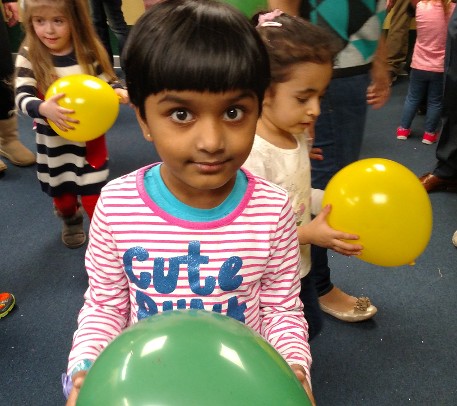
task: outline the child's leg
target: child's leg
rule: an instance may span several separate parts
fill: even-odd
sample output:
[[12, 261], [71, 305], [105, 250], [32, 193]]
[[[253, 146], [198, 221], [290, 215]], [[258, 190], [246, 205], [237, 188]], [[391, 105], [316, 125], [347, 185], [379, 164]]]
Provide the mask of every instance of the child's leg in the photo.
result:
[[59, 214], [65, 217], [69, 217], [74, 215], [78, 209], [78, 200], [76, 195], [71, 194], [67, 193], [60, 196], [57, 196], [53, 198], [54, 205]]
[[425, 95], [427, 88], [427, 78], [424, 78], [424, 74], [426, 72], [415, 69], [411, 69], [409, 86], [407, 95], [405, 101], [400, 122], [400, 127], [407, 129], [411, 129], [411, 124], [416, 114], [418, 108]]
[[62, 219], [63, 225], [61, 236], [63, 243], [70, 248], [77, 248], [84, 244], [86, 237], [83, 227], [83, 215], [79, 207], [77, 196], [72, 194], [65, 194], [54, 198], [53, 197], [56, 215]]
[[309, 341], [317, 335], [321, 331], [323, 322], [322, 319], [322, 313], [319, 304], [318, 296], [317, 291], [315, 285], [313, 281], [309, 275], [308, 275], [301, 279], [301, 285], [300, 298], [304, 306], [304, 314], [308, 324]]
[[88, 215], [89, 219], [93, 219], [92, 218], [99, 196], [99, 194], [95, 195], [89, 195], [81, 196], [81, 202], [84, 209]]
[[428, 85], [427, 100], [427, 110], [425, 124], [425, 132], [434, 133], [438, 131], [440, 126], [441, 115], [442, 107], [443, 85], [443, 74], [436, 72], [430, 72], [430, 80]]

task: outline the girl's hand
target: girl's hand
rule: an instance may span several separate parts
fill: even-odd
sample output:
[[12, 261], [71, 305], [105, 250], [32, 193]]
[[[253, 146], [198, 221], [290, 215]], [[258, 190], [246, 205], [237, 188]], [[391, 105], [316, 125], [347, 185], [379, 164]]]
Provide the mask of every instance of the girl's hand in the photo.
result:
[[309, 152], [309, 155], [310, 159], [317, 160], [324, 160], [322, 148], [312, 147]]
[[309, 400], [310, 400], [312, 405], [315, 406], [316, 404], [311, 388], [306, 378], [306, 374], [304, 368], [300, 365], [294, 364], [290, 366], [296, 376], [302, 384], [304, 389], [308, 396]]
[[363, 249], [363, 245], [346, 242], [345, 240], [358, 240], [360, 236], [336, 230], [329, 226], [327, 221], [327, 217], [331, 211], [331, 205], [327, 205], [322, 210], [309, 224], [298, 227], [299, 240], [301, 244], [311, 243], [318, 246], [334, 250], [334, 251], [347, 256], [353, 256], [360, 255]]
[[57, 102], [66, 95], [62, 93], [52, 96], [52, 97], [40, 104], [39, 109], [39, 113], [53, 122], [60, 130], [65, 131], [75, 129], [70, 123], [79, 123], [79, 121], [69, 116], [69, 114], [73, 114], [76, 112], [74, 110], [68, 109], [60, 106]]
[[324, 159], [323, 154], [323, 152], [321, 148], [313, 147], [313, 143], [315, 138], [315, 122], [312, 122], [308, 128], [308, 145], [309, 155], [310, 159], [315, 160], [322, 160]]
[[76, 405], [76, 401], [85, 378], [87, 374], [87, 371], [80, 371], [76, 373], [75, 373], [72, 378], [73, 383], [73, 387], [71, 391], [67, 400], [66, 406], [74, 406]]
[[119, 99], [119, 103], [123, 104], [127, 104], [130, 102], [128, 92], [126, 89], [117, 88], [115, 89], [114, 90], [117, 95], [118, 95]]

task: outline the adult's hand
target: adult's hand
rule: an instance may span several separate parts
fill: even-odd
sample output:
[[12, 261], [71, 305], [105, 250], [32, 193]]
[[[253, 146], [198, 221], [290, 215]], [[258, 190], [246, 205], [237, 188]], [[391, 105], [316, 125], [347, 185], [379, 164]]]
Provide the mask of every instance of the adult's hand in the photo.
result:
[[7, 26], [11, 27], [17, 24], [19, 20], [19, 11], [18, 7], [17, 2], [5, 2], [3, 4], [7, 21]]

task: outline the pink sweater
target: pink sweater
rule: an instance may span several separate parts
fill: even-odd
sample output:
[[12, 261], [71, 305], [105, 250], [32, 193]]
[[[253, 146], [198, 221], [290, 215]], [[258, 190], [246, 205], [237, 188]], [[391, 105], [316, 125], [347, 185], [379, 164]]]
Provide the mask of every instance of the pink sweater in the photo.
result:
[[124, 329], [144, 317], [167, 310], [198, 307], [226, 314], [243, 322], [264, 336], [290, 364], [299, 364], [305, 367], [309, 379], [311, 356], [307, 338], [307, 325], [298, 295], [300, 290], [299, 270], [299, 254], [294, 213], [285, 191], [262, 179], [247, 173], [248, 188], [238, 207], [224, 218], [214, 221], [199, 223], [180, 220], [166, 213], [151, 200], [144, 188], [143, 181], [146, 167], [110, 182], [102, 191], [90, 228], [90, 240], [86, 255], [86, 267], [89, 279], [89, 287], [85, 295], [85, 303], [80, 313], [69, 359], [68, 373], [83, 360], [95, 360], [102, 349]]
[[444, 63], [447, 28], [448, 20], [456, 4], [451, 3], [448, 15], [445, 15], [441, 1], [437, 0], [431, 0], [429, 1], [418, 1], [416, 9], [416, 22], [417, 36], [412, 59], [411, 67], [416, 69], [433, 72], [444, 72]]

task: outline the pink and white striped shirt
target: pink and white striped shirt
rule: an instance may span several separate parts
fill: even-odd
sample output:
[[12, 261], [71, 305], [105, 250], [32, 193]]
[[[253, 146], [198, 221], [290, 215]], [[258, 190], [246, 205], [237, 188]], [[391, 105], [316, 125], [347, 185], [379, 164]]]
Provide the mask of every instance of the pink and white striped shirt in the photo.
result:
[[69, 358], [68, 373], [78, 364], [86, 360], [95, 360], [103, 348], [124, 329], [142, 318], [167, 310], [187, 308], [200, 308], [225, 314], [241, 321], [258, 332], [270, 342], [289, 364], [298, 364], [304, 367], [310, 382], [311, 355], [308, 340], [308, 328], [299, 298], [299, 253], [294, 214], [286, 193], [283, 189], [245, 171], [248, 181], [246, 193], [236, 209], [223, 218], [208, 222], [194, 222], [178, 219], [165, 212], [152, 201], [144, 188], [144, 174], [151, 167], [146, 167], [112, 181], [103, 188], [91, 225], [89, 242], [85, 262], [89, 280], [89, 287], [85, 294], [85, 302], [80, 312]]

